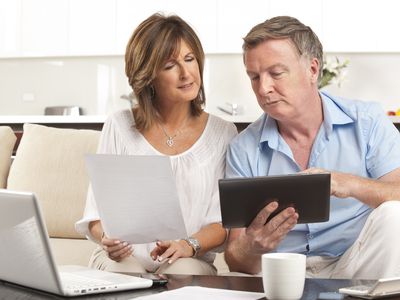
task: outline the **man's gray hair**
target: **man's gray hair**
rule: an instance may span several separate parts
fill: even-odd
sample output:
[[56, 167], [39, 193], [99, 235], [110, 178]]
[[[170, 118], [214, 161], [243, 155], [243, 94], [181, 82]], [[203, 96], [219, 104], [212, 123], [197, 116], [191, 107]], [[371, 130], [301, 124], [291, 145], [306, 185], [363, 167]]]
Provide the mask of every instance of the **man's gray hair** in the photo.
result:
[[323, 60], [323, 47], [317, 36], [310, 27], [305, 25], [295, 18], [288, 16], [278, 16], [267, 20], [253, 27], [243, 39], [244, 41], [242, 48], [245, 54], [247, 50], [254, 48], [263, 42], [272, 39], [289, 39], [294, 45], [300, 56], [305, 56], [310, 59], [315, 58], [320, 62], [319, 78], [322, 76]]

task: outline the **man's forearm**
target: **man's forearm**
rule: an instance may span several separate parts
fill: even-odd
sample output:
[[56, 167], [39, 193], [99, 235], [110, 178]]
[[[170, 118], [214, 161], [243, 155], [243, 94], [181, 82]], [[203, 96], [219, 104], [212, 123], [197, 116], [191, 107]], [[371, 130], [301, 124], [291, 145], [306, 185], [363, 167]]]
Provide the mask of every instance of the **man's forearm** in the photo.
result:
[[400, 186], [398, 182], [387, 181], [370, 179], [352, 175], [351, 174], [349, 179], [351, 182], [352, 187], [349, 193], [351, 197], [355, 198], [359, 200], [373, 208], [378, 207], [382, 203], [386, 201], [393, 200], [400, 200]]

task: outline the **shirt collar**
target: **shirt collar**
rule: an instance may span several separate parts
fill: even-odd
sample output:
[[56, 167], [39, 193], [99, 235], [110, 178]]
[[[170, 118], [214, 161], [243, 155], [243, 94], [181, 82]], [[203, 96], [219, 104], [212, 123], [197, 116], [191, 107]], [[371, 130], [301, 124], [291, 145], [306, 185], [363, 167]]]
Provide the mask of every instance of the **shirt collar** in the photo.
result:
[[324, 115], [323, 125], [325, 129], [326, 134], [329, 135], [333, 130], [333, 125], [342, 125], [347, 124], [355, 122], [350, 116], [343, 111], [337, 103], [334, 98], [325, 92], [320, 92], [320, 96], [321, 96]]
[[264, 114], [264, 120], [261, 133], [260, 140], [260, 150], [264, 144], [268, 144], [270, 148], [272, 148], [276, 149], [278, 146], [279, 133], [278, 132], [276, 120], [274, 119], [270, 116], [266, 114]]
[[[325, 92], [320, 92], [320, 96], [321, 96], [324, 115], [323, 125], [327, 136], [332, 132], [334, 125], [342, 125], [355, 122], [354, 120], [341, 109], [336, 102], [334, 98]], [[261, 129], [260, 140], [260, 149], [262, 145], [268, 143], [269, 147], [275, 149], [278, 147], [279, 135], [276, 122], [270, 115], [264, 114]]]

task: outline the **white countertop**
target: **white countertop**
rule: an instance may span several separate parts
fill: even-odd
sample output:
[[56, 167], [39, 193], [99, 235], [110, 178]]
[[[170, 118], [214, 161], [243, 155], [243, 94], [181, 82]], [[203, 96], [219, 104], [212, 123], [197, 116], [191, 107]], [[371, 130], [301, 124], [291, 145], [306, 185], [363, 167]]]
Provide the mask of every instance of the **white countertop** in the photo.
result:
[[[107, 116], [103, 115], [95, 116], [97, 115], [72, 116], [68, 116], [28, 115], [17, 115], [11, 116], [0, 116], [0, 124], [12, 124], [35, 123], [47, 124], [64, 123], [102, 123], [106, 120]], [[222, 113], [219, 113], [214, 115], [216, 115], [228, 121], [240, 123], [250, 123], [256, 120], [260, 116], [240, 115], [236, 115], [234, 116]]]
[[400, 116], [389, 116], [389, 117], [393, 123], [400, 123]]
[[40, 123], [44, 124], [57, 123], [102, 123], [106, 120], [107, 116], [103, 115], [72, 116], [44, 115], [12, 115], [8, 116], [0, 116], [0, 124], [12, 124], [35, 123]]
[[[12, 124], [35, 123], [49, 124], [62, 123], [89, 123], [102, 123], [106, 120], [107, 116], [103, 115], [96, 115], [74, 116], [55, 116], [33, 115], [27, 115], [23, 116], [19, 115], [11, 116], [0, 116], [0, 124]], [[239, 123], [250, 123], [256, 120], [260, 115], [236, 115], [234, 116], [222, 113], [215, 114], [228, 121]], [[389, 116], [389, 117], [393, 123], [400, 123], [400, 116]]]

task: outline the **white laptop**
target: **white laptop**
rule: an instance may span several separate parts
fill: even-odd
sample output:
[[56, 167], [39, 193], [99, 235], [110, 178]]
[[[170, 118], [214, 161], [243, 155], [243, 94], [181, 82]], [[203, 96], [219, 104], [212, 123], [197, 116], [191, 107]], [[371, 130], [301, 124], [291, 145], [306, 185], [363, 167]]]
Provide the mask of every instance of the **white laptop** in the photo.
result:
[[125, 290], [147, 288], [152, 286], [153, 282], [149, 279], [102, 271], [80, 266], [65, 266], [58, 268], [55, 263], [50, 246], [47, 232], [36, 197], [33, 193], [17, 192], [0, 189], [0, 280], [64, 296], [74, 296]]
[[388, 297], [394, 296], [400, 294], [400, 277], [395, 277], [393, 278], [384, 278], [373, 281], [366, 285], [358, 285], [342, 288], [339, 289], [339, 293], [345, 294], [353, 297], [357, 297], [367, 299], [372, 299]]

